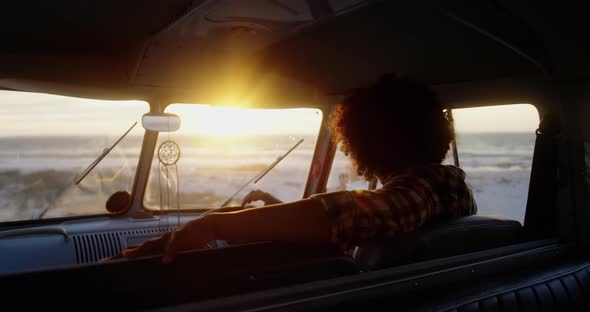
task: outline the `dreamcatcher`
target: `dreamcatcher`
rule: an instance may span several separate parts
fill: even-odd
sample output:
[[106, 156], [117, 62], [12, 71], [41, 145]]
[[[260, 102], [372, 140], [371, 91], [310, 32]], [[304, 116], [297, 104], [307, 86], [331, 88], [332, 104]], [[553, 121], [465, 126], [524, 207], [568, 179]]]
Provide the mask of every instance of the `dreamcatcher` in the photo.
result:
[[[164, 217], [168, 218], [167, 212], [171, 207], [172, 197], [175, 197], [177, 213], [177, 225], [180, 225], [180, 216], [179, 212], [180, 208], [180, 203], [179, 199], [180, 193], [179, 187], [180, 183], [177, 163], [181, 156], [180, 147], [174, 141], [168, 140], [160, 144], [157, 155], [159, 160], [158, 167], [158, 177], [160, 196], [160, 208], [164, 213], [160, 220], [160, 226], [162, 226], [162, 220]], [[172, 193], [176, 192], [176, 196], [171, 195], [171, 188], [173, 187]]]

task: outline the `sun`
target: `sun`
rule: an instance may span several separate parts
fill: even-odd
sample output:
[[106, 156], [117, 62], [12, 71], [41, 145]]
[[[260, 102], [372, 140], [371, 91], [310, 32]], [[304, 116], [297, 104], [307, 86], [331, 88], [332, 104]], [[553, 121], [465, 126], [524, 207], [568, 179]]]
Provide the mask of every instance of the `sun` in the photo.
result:
[[178, 114], [181, 118], [182, 122], [181, 130], [188, 133], [203, 134], [211, 136], [228, 136], [251, 135], [260, 132], [260, 125], [269, 122], [258, 114], [254, 114], [249, 109], [212, 107], [204, 105], [186, 105], [185, 104], [172, 106], [168, 111]]
[[179, 115], [182, 121], [179, 133], [195, 134], [226, 137], [231, 136], [245, 136], [267, 134], [293, 134], [298, 133], [307, 134], [316, 133], [318, 126], [321, 121], [321, 111], [316, 109], [260, 109], [225, 107], [217, 107], [205, 105], [183, 104], [173, 104], [166, 111]]

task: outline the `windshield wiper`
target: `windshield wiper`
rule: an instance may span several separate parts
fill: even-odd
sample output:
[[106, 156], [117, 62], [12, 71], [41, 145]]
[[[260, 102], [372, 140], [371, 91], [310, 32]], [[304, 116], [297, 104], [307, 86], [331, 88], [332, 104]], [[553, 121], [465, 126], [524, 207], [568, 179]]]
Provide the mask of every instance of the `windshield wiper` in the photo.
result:
[[120, 141], [124, 139], [129, 132], [137, 125], [137, 120], [115, 143], [109, 148], [104, 149], [102, 154], [89, 165], [83, 172], [80, 177], [76, 180], [75, 184], [77, 185], [96, 167], [111, 151]]
[[[289, 149], [286, 153], [279, 157], [271, 164], [266, 168], [260, 172], [256, 175], [240, 188], [222, 204], [219, 208], [222, 208], [229, 204], [235, 196], [241, 192], [247, 186], [252, 183], [256, 183], [259, 181], [284, 159], [304, 141], [304, 139], [300, 139], [296, 144]], [[217, 209], [213, 209], [207, 212], [209, 213]]]
[[[77, 185], [99, 164], [109, 153], [122, 139], [124, 139], [127, 134], [136, 126], [137, 122], [135, 122], [113, 145], [109, 148], [105, 148], [100, 156], [95, 160], [85, 169], [80, 177], [76, 180], [75, 184]], [[52, 204], [47, 204], [37, 215], [32, 218], [37, 219], [42, 219], [47, 212], [53, 207]], [[62, 192], [66, 189], [62, 189], [61, 193]]]

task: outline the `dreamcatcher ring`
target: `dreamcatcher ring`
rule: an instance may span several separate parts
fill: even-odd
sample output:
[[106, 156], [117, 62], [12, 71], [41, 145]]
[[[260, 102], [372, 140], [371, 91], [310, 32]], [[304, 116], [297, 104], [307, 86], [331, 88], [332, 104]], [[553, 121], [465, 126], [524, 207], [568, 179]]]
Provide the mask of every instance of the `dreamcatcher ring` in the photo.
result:
[[175, 165], [179, 160], [181, 155], [180, 148], [177, 143], [168, 140], [164, 142], [159, 146], [158, 151], [158, 159], [163, 165], [168, 166]]

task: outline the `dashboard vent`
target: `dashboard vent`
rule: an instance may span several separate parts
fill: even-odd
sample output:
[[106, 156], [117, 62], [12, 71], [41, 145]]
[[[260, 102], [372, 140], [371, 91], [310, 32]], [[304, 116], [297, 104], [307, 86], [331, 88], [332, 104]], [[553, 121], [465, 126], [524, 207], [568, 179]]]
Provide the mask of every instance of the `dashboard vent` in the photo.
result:
[[157, 236], [173, 230], [175, 229], [171, 227], [169, 228], [155, 228], [135, 230], [99, 233], [75, 235], [73, 237], [77, 262], [79, 264], [98, 262], [96, 261], [113, 256], [119, 253], [126, 245], [121, 242], [129, 236]]

